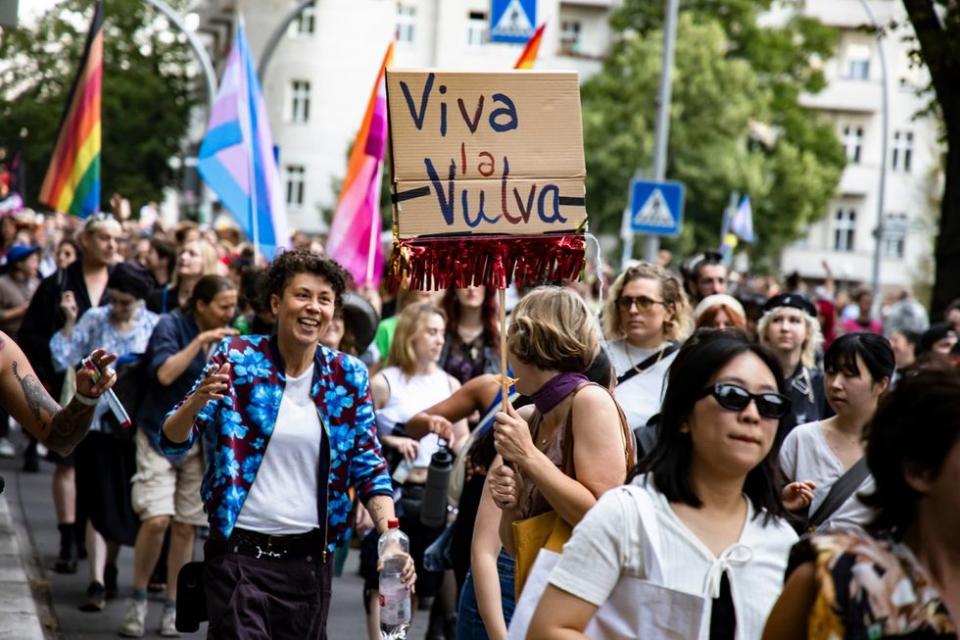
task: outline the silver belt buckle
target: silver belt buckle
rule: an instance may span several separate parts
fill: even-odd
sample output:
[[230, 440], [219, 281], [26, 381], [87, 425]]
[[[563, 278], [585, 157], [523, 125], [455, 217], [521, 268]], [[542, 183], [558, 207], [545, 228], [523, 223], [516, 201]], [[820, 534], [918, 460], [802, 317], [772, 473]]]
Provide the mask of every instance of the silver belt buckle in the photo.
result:
[[259, 544], [256, 545], [257, 553], [256, 559], [259, 559], [264, 556], [277, 559], [282, 558], [284, 554], [280, 552], [274, 552], [271, 548], [271, 538], [268, 538], [267, 549], [265, 550], [262, 549]]

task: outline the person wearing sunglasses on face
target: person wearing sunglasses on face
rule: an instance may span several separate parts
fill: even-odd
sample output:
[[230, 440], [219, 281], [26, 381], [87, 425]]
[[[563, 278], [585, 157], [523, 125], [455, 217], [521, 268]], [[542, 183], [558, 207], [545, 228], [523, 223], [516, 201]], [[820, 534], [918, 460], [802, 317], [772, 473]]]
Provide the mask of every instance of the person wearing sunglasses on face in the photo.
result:
[[613, 284], [602, 315], [608, 354], [618, 377], [614, 395], [624, 412], [631, 430], [644, 427], [652, 416], [658, 413], [665, 389], [667, 374], [681, 342], [689, 334], [691, 323], [691, 312], [678, 278], [664, 268], [648, 263], [639, 263], [627, 269]]
[[787, 435], [781, 448], [781, 466], [789, 482], [782, 493], [786, 508], [797, 513], [806, 510], [809, 517], [808, 527], [821, 530], [864, 525], [871, 519], [872, 511], [860, 501], [858, 494], [873, 489], [873, 478], [864, 470], [861, 481], [852, 485], [847, 497], [834, 507], [826, 506], [818, 513], [833, 486], [847, 473], [859, 473], [854, 468], [864, 455], [863, 432], [876, 411], [880, 397], [886, 392], [895, 369], [895, 357], [887, 339], [872, 333], [861, 332], [841, 336], [828, 348], [824, 359], [826, 396], [836, 415], [828, 419], [800, 425]]
[[[657, 445], [638, 465], [632, 486], [608, 491], [575, 529], [551, 577], [531, 623], [528, 638], [580, 638], [599, 607], [607, 601], [622, 576], [645, 579], [662, 597], [641, 616], [655, 617], [681, 594], [704, 599], [703, 618], [695, 629], [660, 626], [674, 637], [708, 639], [759, 638], [766, 618], [780, 591], [789, 550], [798, 538], [787, 522], [779, 494], [781, 478], [775, 446], [777, 427], [789, 410], [789, 399], [784, 396], [780, 366], [774, 355], [736, 330], [700, 330], [681, 349], [674, 362], [662, 410]], [[644, 559], [654, 536], [659, 542], [653, 547], [660, 566], [659, 577]], [[652, 507], [640, 512], [639, 492]]]

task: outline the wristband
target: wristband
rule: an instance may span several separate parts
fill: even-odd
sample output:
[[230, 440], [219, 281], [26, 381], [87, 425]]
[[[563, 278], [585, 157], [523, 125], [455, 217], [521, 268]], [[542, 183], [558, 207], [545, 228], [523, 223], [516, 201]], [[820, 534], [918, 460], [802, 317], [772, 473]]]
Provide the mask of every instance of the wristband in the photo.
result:
[[82, 394], [77, 391], [74, 396], [75, 400], [86, 406], [95, 406], [99, 403], [100, 397], [89, 397]]

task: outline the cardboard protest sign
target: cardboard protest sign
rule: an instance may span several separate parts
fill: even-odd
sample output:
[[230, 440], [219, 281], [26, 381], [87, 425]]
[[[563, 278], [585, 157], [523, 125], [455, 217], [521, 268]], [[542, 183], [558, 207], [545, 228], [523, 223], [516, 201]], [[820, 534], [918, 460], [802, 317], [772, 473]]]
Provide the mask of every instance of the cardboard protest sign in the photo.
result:
[[481, 284], [503, 289], [513, 278], [523, 283], [576, 278], [583, 263], [583, 232], [586, 226], [585, 175], [578, 77], [572, 72], [447, 73], [440, 71], [387, 71], [387, 92], [393, 176], [394, 224], [394, 277], [411, 276], [411, 288], [428, 289]]

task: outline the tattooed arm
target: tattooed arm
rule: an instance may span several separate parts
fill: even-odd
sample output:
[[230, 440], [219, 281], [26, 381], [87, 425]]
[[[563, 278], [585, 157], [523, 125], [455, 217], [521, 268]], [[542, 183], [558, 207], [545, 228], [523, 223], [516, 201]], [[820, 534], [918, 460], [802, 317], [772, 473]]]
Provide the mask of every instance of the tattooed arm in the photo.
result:
[[[42, 385], [22, 350], [7, 335], [0, 332], [0, 395], [4, 407], [30, 434], [61, 455], [68, 455], [85, 436], [89, 429], [96, 404], [85, 404], [75, 397], [66, 407], [61, 408]], [[82, 371], [77, 374], [77, 393], [91, 399], [97, 398], [116, 381], [116, 375], [112, 372], [98, 384], [93, 384], [90, 371]], [[115, 360], [115, 356], [106, 354], [105, 350], [96, 350], [91, 357], [104, 370]]]
[[379, 534], [387, 530], [388, 526], [388, 521], [396, 517], [395, 513], [393, 497], [389, 495], [375, 495], [368, 499], [365, 505], [373, 520]]

